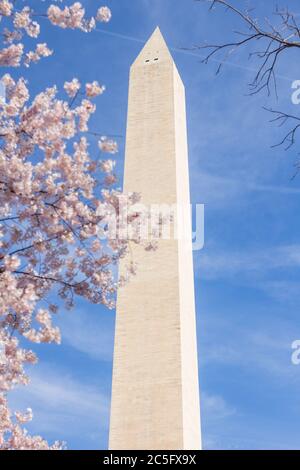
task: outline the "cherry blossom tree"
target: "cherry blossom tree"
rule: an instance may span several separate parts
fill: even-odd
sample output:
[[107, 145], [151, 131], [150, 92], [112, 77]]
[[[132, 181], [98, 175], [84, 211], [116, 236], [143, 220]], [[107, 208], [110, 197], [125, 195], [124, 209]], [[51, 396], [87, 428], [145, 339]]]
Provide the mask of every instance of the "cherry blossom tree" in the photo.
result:
[[[8, 393], [15, 387], [29, 382], [25, 365], [37, 363], [37, 355], [26, 347], [26, 343], [60, 343], [60, 330], [51, 322], [59, 307], [48, 298], [54, 294], [69, 307], [73, 306], [75, 297], [80, 296], [91, 302], [113, 308], [116, 289], [126, 278], [115, 280], [112, 267], [128, 250], [128, 240], [106, 237], [106, 216], [112, 207], [119, 216], [120, 191], [115, 188], [114, 159], [100, 160], [89, 153], [89, 119], [96, 109], [93, 99], [105, 92], [105, 87], [96, 81], [82, 85], [77, 78], [64, 84], [64, 91], [51, 86], [36, 96], [30, 96], [30, 84], [23, 78], [15, 79], [12, 71], [2, 77], [7, 99], [0, 100], [0, 342], [0, 449], [61, 449], [63, 445], [57, 442], [50, 446], [41, 436], [30, 436], [23, 425], [32, 419], [32, 410], [13, 412], [8, 405]], [[0, 52], [0, 65], [6, 67], [29, 67], [54, 53], [47, 44], [37, 42], [34, 50], [26, 50], [22, 38], [26, 35], [38, 39], [40, 28], [38, 17], [28, 4], [19, 10], [13, 0], [0, 0], [0, 17], [3, 27], [3, 46]], [[108, 22], [112, 15], [106, 6], [99, 7], [93, 18], [87, 18], [83, 7], [78, 1], [70, 6], [50, 5], [44, 15], [54, 27], [92, 32], [97, 22]], [[117, 153], [117, 143], [101, 135], [99, 149], [110, 154]], [[135, 203], [138, 197], [129, 194], [129, 203]], [[128, 276], [135, 271], [131, 264], [128, 269]]]

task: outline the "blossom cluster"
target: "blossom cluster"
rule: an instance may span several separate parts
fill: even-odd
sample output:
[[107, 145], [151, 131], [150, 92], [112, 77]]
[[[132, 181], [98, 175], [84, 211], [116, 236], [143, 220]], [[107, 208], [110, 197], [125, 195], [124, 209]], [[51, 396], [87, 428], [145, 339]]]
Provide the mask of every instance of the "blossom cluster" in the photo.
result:
[[[103, 236], [102, 218], [108, 204], [118, 204], [119, 192], [111, 187], [116, 181], [113, 164], [90, 154], [89, 147], [89, 121], [96, 108], [93, 99], [105, 91], [105, 87], [95, 81], [82, 87], [77, 78], [65, 83], [63, 99], [55, 85], [31, 97], [29, 84], [23, 77], [16, 79], [8, 72], [1, 79], [6, 91], [6, 99], [0, 101], [0, 347], [0, 449], [54, 450], [64, 448], [61, 443], [48, 444], [41, 436], [30, 436], [24, 425], [32, 419], [32, 410], [11, 412], [8, 403], [8, 394], [14, 387], [28, 384], [27, 366], [36, 363], [37, 355], [26, 346], [30, 343], [60, 343], [60, 332], [54, 321], [58, 306], [47, 299], [53, 291], [68, 307], [72, 307], [75, 296], [81, 296], [95, 303], [101, 303], [112, 309], [118, 284], [111, 268], [127, 250], [126, 242], [116, 240], [103, 244], [99, 241], [99, 232]], [[27, 66], [53, 53], [46, 43], [36, 43], [33, 50], [26, 50], [22, 39], [25, 34], [35, 41], [41, 32], [37, 14], [27, 5], [18, 10], [18, 2], [0, 0], [0, 20], [3, 25], [3, 46], [0, 50], [0, 66], [10, 67]], [[90, 31], [97, 21], [108, 22], [112, 14], [107, 7], [99, 8], [95, 18], [87, 19], [79, 1], [63, 9], [51, 4], [46, 15], [54, 26]], [[117, 145], [112, 143], [102, 150], [109, 154], [115, 153]]]
[[[24, 46], [21, 42], [24, 32], [30, 37], [35, 39], [39, 37], [40, 33], [40, 23], [32, 18], [39, 18], [35, 11], [26, 5], [22, 9], [18, 9], [14, 2], [7, 0], [0, 0], [0, 21], [4, 19], [10, 23], [9, 27], [4, 27], [3, 32], [4, 42], [7, 47], [0, 48], [0, 66], [19, 67], [24, 59], [25, 66], [29, 66], [31, 62], [37, 62], [43, 57], [49, 56], [52, 52], [46, 43], [37, 43], [35, 51], [24, 51]], [[85, 9], [80, 2], [75, 2], [70, 6], [66, 6], [62, 8], [55, 4], [51, 4], [48, 8], [45, 14], [52, 25], [65, 29], [78, 29], [85, 32], [89, 32], [96, 28], [97, 22], [106, 22], [110, 21], [112, 15], [110, 9], [105, 6], [99, 7], [94, 16], [90, 17], [86, 17]]]
[[96, 22], [106, 22], [110, 21], [111, 17], [111, 12], [109, 8], [105, 6], [99, 8], [95, 16], [96, 17], [86, 18], [85, 15], [85, 10], [80, 2], [76, 2], [69, 7], [67, 6], [63, 9], [62, 9], [56, 5], [51, 5], [48, 9], [47, 13], [49, 19], [51, 23], [62, 28], [80, 29], [87, 32], [90, 31], [96, 27]]
[[[58, 89], [54, 86], [40, 93], [31, 101], [28, 87], [24, 79], [15, 80], [7, 73], [2, 79], [7, 91], [7, 101], [0, 105], [1, 150], [0, 154], [0, 321], [2, 334], [0, 343], [4, 345], [6, 361], [0, 367], [6, 371], [1, 379], [3, 383], [0, 392], [8, 391], [18, 383], [26, 383], [27, 379], [20, 364], [35, 357], [18, 349], [17, 339], [11, 340], [12, 333], [34, 343], [60, 343], [60, 331], [52, 324], [52, 318], [58, 306], [52, 305], [47, 309], [37, 307], [54, 288], [68, 307], [72, 307], [74, 296], [82, 296], [94, 303], [101, 303], [112, 309], [114, 305], [114, 295], [118, 286], [111, 268], [124, 253], [127, 247], [126, 241], [108, 240], [105, 248], [97, 242], [103, 234], [102, 219], [108, 205], [117, 207], [119, 191], [108, 188], [116, 182], [113, 160], [99, 160], [90, 156], [87, 136], [89, 119], [96, 109], [90, 97], [103, 92], [101, 86], [95, 82], [87, 86], [74, 103], [58, 98]], [[66, 94], [73, 97], [80, 89], [79, 80], [65, 83]], [[111, 143], [103, 151], [114, 153], [116, 146]], [[11, 360], [7, 361], [7, 353], [11, 354], [12, 349], [17, 351]], [[99, 187], [100, 173], [105, 173], [104, 183]], [[20, 422], [13, 429], [19, 433]]]

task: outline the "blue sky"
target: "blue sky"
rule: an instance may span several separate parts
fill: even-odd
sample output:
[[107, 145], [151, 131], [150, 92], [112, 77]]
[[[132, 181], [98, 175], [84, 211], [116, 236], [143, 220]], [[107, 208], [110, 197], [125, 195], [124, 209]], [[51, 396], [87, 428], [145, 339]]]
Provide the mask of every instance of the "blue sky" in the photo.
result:
[[[279, 141], [285, 131], [268, 123], [270, 116], [261, 107], [267, 106], [298, 113], [297, 107], [291, 103], [292, 81], [300, 79], [299, 60], [291, 53], [280, 62], [278, 85], [279, 98], [247, 95], [247, 85], [253, 77], [255, 66], [242, 51], [232, 56], [220, 75], [215, 75], [218, 62], [202, 65], [198, 52], [182, 50], [207, 40], [215, 42], [230, 38], [238, 23], [236, 18], [220, 9], [209, 13], [207, 5], [190, 0], [109, 0], [105, 3], [113, 10], [112, 22], [89, 35], [74, 31], [66, 32], [42, 23], [41, 42], [45, 41], [56, 51], [52, 57], [26, 71], [33, 94], [55, 83], [62, 87], [64, 81], [77, 77], [83, 82], [96, 79], [107, 86], [107, 92], [97, 100], [98, 107], [90, 128], [102, 133], [119, 135], [118, 173], [122, 175], [124, 150], [129, 67], [154, 29], [159, 25], [170, 47], [186, 88], [188, 120], [191, 196], [193, 203], [205, 203], [205, 248], [194, 255], [203, 439], [205, 449], [300, 449], [300, 433], [298, 425], [300, 415], [300, 368], [291, 364], [291, 343], [300, 337], [300, 224], [297, 218], [300, 198], [300, 176], [292, 181], [293, 165], [297, 157], [297, 147], [285, 153], [282, 148], [270, 149], [271, 145]], [[114, 313], [80, 301], [73, 312], [61, 311], [56, 320], [62, 329], [63, 342], [61, 346], [38, 346], [40, 363], [32, 369], [32, 384], [13, 393], [12, 403], [17, 407], [32, 406], [35, 416], [29, 430], [41, 433], [51, 441], [57, 439], [65, 440], [71, 449], [107, 449], [114, 323]], [[269, 15], [276, 3], [252, 1], [236, 3], [254, 6], [258, 17]], [[102, 4], [95, 0], [82, 2], [91, 13]], [[300, 13], [297, 1], [285, 0], [284, 6], [288, 5], [296, 13]], [[33, 1], [40, 8], [44, 8], [41, 2]]]

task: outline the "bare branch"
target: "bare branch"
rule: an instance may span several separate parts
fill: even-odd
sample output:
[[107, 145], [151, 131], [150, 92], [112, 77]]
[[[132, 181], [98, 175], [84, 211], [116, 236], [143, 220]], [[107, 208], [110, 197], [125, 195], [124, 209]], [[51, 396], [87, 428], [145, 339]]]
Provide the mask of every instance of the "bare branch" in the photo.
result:
[[[300, 48], [300, 25], [298, 24], [296, 15], [286, 8], [282, 9], [276, 8], [274, 15], [277, 21], [273, 22], [268, 18], [264, 18], [262, 22], [253, 17], [253, 13], [248, 11], [243, 11], [234, 5], [228, 0], [194, 0], [198, 2], [205, 2], [210, 3], [210, 10], [218, 6], [230, 12], [239, 18], [245, 30], [233, 32], [240, 37], [236, 40], [233, 40], [219, 44], [207, 44], [196, 46], [196, 49], [208, 50], [208, 55], [202, 60], [205, 63], [221, 54], [220, 64], [217, 69], [218, 74], [222, 65], [227, 60], [229, 55], [241, 48], [252, 48], [249, 52], [249, 59], [257, 59], [258, 65], [257, 71], [255, 74], [253, 80], [249, 85], [251, 95], [257, 94], [265, 89], [269, 97], [273, 88], [277, 97], [277, 87], [276, 76], [279, 60], [288, 50]], [[286, 125], [290, 127], [280, 142], [272, 146], [272, 149], [283, 145], [286, 151], [295, 145], [300, 127], [300, 117], [287, 113], [267, 108], [263, 108], [273, 115], [270, 122], [275, 123], [281, 128]], [[295, 165], [297, 169], [296, 175], [300, 170], [300, 162]], [[255, 46], [259, 43], [259, 47]]]
[[287, 50], [293, 48], [300, 48], [300, 27], [297, 23], [295, 16], [287, 9], [280, 11], [277, 9], [274, 14], [280, 18], [280, 22], [279, 26], [274, 26], [269, 19], [265, 19], [265, 27], [261, 26], [257, 20], [252, 17], [248, 11], [244, 12], [225, 0], [194, 0], [198, 2], [210, 2], [210, 10], [219, 5], [239, 17], [247, 30], [234, 33], [245, 38], [242, 40], [232, 41], [217, 45], [215, 44], [207, 44], [196, 46], [193, 49], [198, 49], [211, 50], [203, 60], [205, 64], [213, 57], [225, 51], [226, 55], [222, 57], [221, 64], [218, 66], [217, 73], [219, 73], [222, 63], [226, 61], [231, 54], [240, 48], [248, 46], [258, 41], [264, 45], [261, 51], [250, 51], [249, 58], [255, 57], [261, 61], [259, 68], [250, 86], [251, 94], [255, 94], [265, 89], [270, 96], [272, 84], [277, 96], [276, 75], [276, 70], [280, 56]]

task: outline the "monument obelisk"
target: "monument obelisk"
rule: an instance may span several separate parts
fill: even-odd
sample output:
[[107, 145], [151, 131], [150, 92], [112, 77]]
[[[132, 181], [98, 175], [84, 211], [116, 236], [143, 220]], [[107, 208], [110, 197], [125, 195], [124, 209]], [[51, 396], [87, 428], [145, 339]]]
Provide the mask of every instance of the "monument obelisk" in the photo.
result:
[[[157, 251], [148, 253], [139, 245], [132, 245], [131, 257], [137, 264], [137, 275], [118, 291], [115, 337], [109, 446], [112, 450], [123, 449], [201, 449], [201, 441], [199, 396], [192, 251], [191, 239], [176, 239], [160, 240]], [[185, 90], [171, 55], [158, 27], [131, 67], [130, 76], [124, 183], [124, 192], [140, 192], [142, 204], [177, 204], [188, 205], [190, 201], [185, 102]], [[121, 274], [128, 262], [125, 257], [120, 263]], [[191, 234], [190, 216], [188, 216], [187, 230]]]

